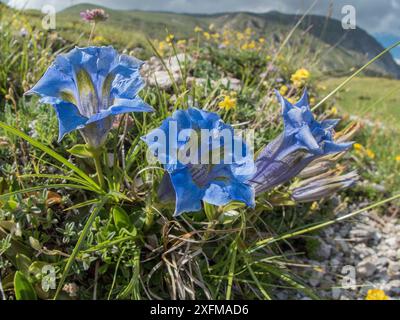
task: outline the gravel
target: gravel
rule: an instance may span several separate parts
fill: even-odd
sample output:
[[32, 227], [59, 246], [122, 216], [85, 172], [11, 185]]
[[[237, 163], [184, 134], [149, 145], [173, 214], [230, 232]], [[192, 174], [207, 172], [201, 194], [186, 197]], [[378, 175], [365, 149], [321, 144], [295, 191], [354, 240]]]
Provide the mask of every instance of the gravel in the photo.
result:
[[[392, 299], [400, 299], [400, 224], [395, 214], [380, 215], [376, 212], [371, 211], [361, 214], [350, 221], [346, 221], [333, 225], [326, 229], [321, 231], [319, 236], [315, 238], [319, 243], [319, 248], [315, 251], [318, 261], [312, 260], [304, 256], [300, 257], [297, 262], [309, 267], [297, 268], [294, 272], [302, 274], [307, 280], [310, 287], [323, 299], [337, 299], [344, 300], [365, 299], [368, 289], [382, 289]], [[275, 296], [279, 299], [286, 297], [290, 299], [304, 299], [304, 295], [287, 291]], [[309, 271], [319, 269], [320, 272]]]

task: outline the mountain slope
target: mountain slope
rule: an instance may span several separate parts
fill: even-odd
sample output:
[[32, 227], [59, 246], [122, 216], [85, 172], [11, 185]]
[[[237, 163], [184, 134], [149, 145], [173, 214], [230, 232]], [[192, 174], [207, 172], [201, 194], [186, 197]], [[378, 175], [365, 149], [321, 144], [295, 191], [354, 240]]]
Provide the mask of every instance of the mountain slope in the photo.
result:
[[[226, 28], [241, 30], [250, 27], [261, 36], [272, 39], [277, 37], [278, 31], [289, 31], [301, 16], [284, 14], [277, 12], [271, 12], [259, 14], [243, 12], [235, 13], [226, 13], [209, 15], [189, 14], [179, 14], [163, 12], [146, 12], [130, 10], [125, 11], [113, 10], [105, 8], [110, 15], [110, 19], [102, 30], [107, 35], [122, 46], [131, 47], [145, 42], [145, 37], [158, 38], [164, 38], [167, 31], [172, 32], [178, 37], [187, 37], [193, 35], [193, 30], [196, 25], [205, 28], [212, 23], [219, 29]], [[299, 39], [305, 32], [316, 39], [312, 44], [317, 51], [323, 48], [321, 56], [321, 67], [327, 72], [348, 73], [350, 68], [356, 68], [361, 66], [384, 49], [377, 40], [362, 29], [350, 30], [343, 30], [340, 21], [322, 16], [309, 15], [304, 20], [293, 37]], [[368, 69], [371, 75], [387, 76], [400, 79], [400, 66], [396, 63], [391, 54], [387, 54]], [[66, 9], [57, 15], [63, 29], [69, 29], [80, 20], [79, 13], [84, 10], [95, 6], [87, 4], [81, 4]]]

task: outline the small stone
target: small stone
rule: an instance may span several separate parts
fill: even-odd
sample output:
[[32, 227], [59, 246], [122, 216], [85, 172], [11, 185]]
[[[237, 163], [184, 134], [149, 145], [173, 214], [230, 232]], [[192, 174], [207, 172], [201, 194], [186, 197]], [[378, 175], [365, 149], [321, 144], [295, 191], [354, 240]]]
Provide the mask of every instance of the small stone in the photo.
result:
[[362, 261], [357, 265], [357, 274], [363, 277], [369, 277], [373, 275], [376, 270], [376, 265], [368, 259], [366, 259]]
[[238, 79], [230, 77], [226, 77], [228, 78], [224, 78], [220, 79], [221, 84], [226, 87], [229, 87], [230, 90], [234, 90], [236, 91], [241, 89], [241, 81]]
[[278, 292], [276, 296], [278, 300], [288, 300], [288, 296], [287, 293], [283, 292]]
[[180, 72], [180, 69], [185, 67], [185, 63], [190, 63], [192, 59], [191, 58], [191, 57], [183, 53], [178, 54], [167, 59], [165, 59], [165, 63], [168, 69], [172, 72]]
[[[171, 87], [172, 87], [173, 83], [169, 74], [167, 71], [155, 71], [152, 76], [148, 78], [150, 86], [154, 86], [158, 85], [161, 89], [167, 89]], [[172, 76], [175, 82], [179, 83], [181, 79], [179, 75], [180, 74], [173, 73]]]
[[317, 273], [319, 274], [314, 273], [313, 274], [309, 280], [309, 282], [312, 287], [316, 287], [320, 284], [321, 280], [320, 277], [321, 279], [321, 274]]
[[400, 280], [393, 280], [389, 282], [385, 285], [385, 290], [389, 295], [394, 297], [395, 296], [399, 296], [400, 294]]
[[391, 262], [390, 261], [389, 266], [387, 270], [387, 273], [392, 276], [398, 275], [400, 272], [400, 262]]
[[316, 252], [319, 257], [323, 259], [327, 259], [330, 257], [332, 249], [332, 246], [327, 244], [326, 242], [321, 239], [319, 239], [320, 244], [318, 249], [317, 252]]
[[393, 249], [389, 249], [384, 251], [385, 252], [385, 256], [387, 256], [387, 257], [392, 259], [395, 260], [397, 255], [397, 251]]
[[388, 246], [393, 247], [397, 246], [398, 241], [397, 241], [396, 237], [391, 237], [385, 240], [385, 241]]
[[370, 233], [366, 230], [360, 229], [354, 229], [350, 231], [350, 237], [357, 238], [368, 238]]
[[340, 250], [346, 253], [350, 251], [350, 248], [346, 241], [345, 241], [341, 239], [335, 238], [335, 240], [338, 246], [339, 246], [339, 250]]
[[386, 267], [388, 265], [389, 261], [389, 259], [385, 257], [381, 257], [376, 260], [376, 265], [379, 267]]

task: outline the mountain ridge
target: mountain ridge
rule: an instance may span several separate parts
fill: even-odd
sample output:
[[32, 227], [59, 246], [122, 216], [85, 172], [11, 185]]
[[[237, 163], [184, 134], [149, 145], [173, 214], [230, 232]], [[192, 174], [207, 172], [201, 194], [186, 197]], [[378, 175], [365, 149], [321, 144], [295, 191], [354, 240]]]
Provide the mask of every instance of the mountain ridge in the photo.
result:
[[[89, 8], [101, 7], [110, 12], [115, 19], [130, 15], [129, 23], [137, 29], [148, 33], [152, 36], [156, 36], [153, 32], [145, 30], [147, 25], [152, 25], [152, 29], [165, 27], [171, 32], [180, 32], [187, 36], [193, 31], [193, 25], [207, 26], [211, 23], [215, 24], [217, 28], [229, 27], [238, 30], [250, 27], [262, 36], [280, 27], [290, 29], [302, 17], [299, 15], [282, 13], [278, 11], [272, 11], [260, 13], [248, 12], [226, 12], [210, 14], [180, 13], [161, 11], [117, 10], [89, 4], [79, 4], [60, 11], [61, 15], [77, 16], [79, 11]], [[360, 67], [385, 49], [380, 42], [372, 35], [362, 28], [357, 28], [353, 30], [344, 30], [339, 20], [333, 18], [316, 15], [307, 15], [299, 26], [302, 31], [308, 33], [325, 44], [342, 51], [342, 56], [347, 56], [346, 59], [354, 60], [355, 64], [353, 67]], [[375, 63], [370, 73], [400, 79], [400, 66], [389, 52]], [[337, 53], [334, 57], [324, 57], [327, 65], [336, 65]]]
[[[272, 11], [260, 13], [248, 12], [227, 12], [210, 14], [178, 13], [160, 11], [116, 10], [101, 6], [89, 4], [78, 4], [57, 12], [57, 17], [66, 24], [76, 24], [80, 19], [79, 13], [85, 9], [98, 8], [103, 8], [111, 15], [107, 24], [115, 27], [113, 31], [121, 31], [126, 39], [138, 36], [143, 41], [146, 37], [163, 38], [166, 30], [176, 34], [181, 37], [187, 37], [192, 36], [194, 27], [198, 25], [206, 29], [212, 22], [218, 29], [229, 28], [242, 31], [247, 27], [251, 27], [258, 35], [275, 37], [277, 30], [290, 30], [302, 16], [282, 13], [277, 11]], [[329, 73], [346, 74], [351, 69], [360, 67], [385, 49], [375, 37], [360, 27], [354, 30], [343, 30], [340, 21], [332, 18], [315, 15], [307, 15], [299, 26], [299, 32], [306, 33], [316, 39], [315, 45], [326, 46], [326, 53], [321, 57], [323, 68]], [[389, 52], [368, 68], [368, 74], [373, 75], [390, 77], [400, 79], [400, 66]], [[293, 36], [296, 37], [301, 36], [301, 33]], [[128, 47], [128, 39], [124, 43]]]

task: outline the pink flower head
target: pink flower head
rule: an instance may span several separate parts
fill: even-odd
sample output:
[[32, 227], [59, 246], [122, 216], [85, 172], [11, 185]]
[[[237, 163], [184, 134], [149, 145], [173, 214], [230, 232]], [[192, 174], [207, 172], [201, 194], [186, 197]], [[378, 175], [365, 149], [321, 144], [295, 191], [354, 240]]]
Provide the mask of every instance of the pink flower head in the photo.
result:
[[85, 21], [90, 22], [99, 22], [107, 20], [109, 16], [103, 9], [94, 9], [90, 10], [87, 10], [80, 13], [81, 18]]

